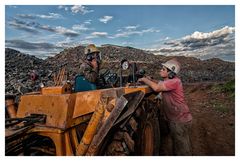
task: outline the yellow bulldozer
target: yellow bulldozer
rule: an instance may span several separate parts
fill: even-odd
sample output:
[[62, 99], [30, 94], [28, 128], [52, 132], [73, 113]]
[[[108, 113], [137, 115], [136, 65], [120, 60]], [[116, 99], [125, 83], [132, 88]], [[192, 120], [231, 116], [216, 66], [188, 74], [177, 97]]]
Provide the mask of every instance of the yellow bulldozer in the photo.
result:
[[[160, 139], [159, 117], [160, 101], [155, 93], [147, 86], [136, 84], [136, 71], [132, 68], [131, 78], [131, 83], [127, 83], [123, 86], [124, 80], [121, 72], [119, 77], [109, 72], [106, 76], [106, 80], [111, 81], [112, 88], [90, 90], [76, 91], [73, 86], [68, 82], [51, 87], [42, 87], [40, 91], [29, 93], [22, 95], [16, 108], [13, 96], [5, 96], [6, 110], [8, 116], [5, 120], [5, 155], [35, 155], [39, 156], [54, 155], [62, 156], [85, 155], [89, 156], [96, 155], [116, 155], [120, 156], [125, 155], [159, 155]], [[121, 71], [126, 70], [131, 64], [126, 60], [121, 61]], [[114, 88], [113, 84], [116, 83], [117, 78], [120, 86]]]

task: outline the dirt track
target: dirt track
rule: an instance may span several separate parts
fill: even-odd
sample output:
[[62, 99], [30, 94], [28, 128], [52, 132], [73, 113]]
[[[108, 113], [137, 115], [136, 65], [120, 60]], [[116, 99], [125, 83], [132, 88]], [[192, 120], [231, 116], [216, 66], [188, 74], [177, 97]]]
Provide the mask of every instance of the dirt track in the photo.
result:
[[197, 155], [218, 156], [229, 156], [235, 155], [235, 104], [234, 97], [230, 97], [228, 93], [217, 91], [214, 89], [215, 85], [212, 83], [197, 83], [193, 84], [189, 84], [184, 86], [186, 100], [192, 113], [194, 119], [193, 120], [191, 140], [192, 140], [193, 155]]

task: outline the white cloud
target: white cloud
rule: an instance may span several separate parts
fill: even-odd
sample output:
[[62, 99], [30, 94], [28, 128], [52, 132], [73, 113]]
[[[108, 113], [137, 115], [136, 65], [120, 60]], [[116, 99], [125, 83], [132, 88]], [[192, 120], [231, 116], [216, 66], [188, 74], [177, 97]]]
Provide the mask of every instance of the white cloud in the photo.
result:
[[146, 33], [159, 32], [161, 31], [159, 30], [155, 30], [157, 29], [152, 28], [141, 30], [135, 30], [139, 27], [137, 26], [126, 26], [128, 27], [124, 27], [124, 29], [119, 29], [118, 31], [120, 32], [110, 37], [111, 38], [117, 38], [124, 37], [128, 37], [132, 35], [142, 35]]
[[92, 20], [86, 20], [85, 22], [84, 20], [84, 24], [90, 25]]
[[85, 21], [81, 24], [76, 24], [72, 26], [72, 29], [78, 31], [85, 31], [94, 30], [94, 28], [88, 27], [92, 24], [91, 23], [92, 20], [87, 20]]
[[60, 5], [59, 4], [58, 9], [65, 9], [63, 10], [68, 11], [70, 9], [66, 6]]
[[105, 37], [109, 34], [106, 32], [94, 32], [92, 33], [91, 34], [91, 35], [99, 37]]
[[47, 15], [45, 15], [41, 14], [43, 15], [37, 14], [17, 14], [18, 17], [28, 19], [34, 19], [38, 18], [47, 19], [60, 19], [64, 17], [60, 14], [56, 13], [50, 13]]
[[123, 37], [127, 37], [131, 35], [137, 34], [141, 34], [141, 32], [137, 31], [131, 31], [129, 32], [125, 31], [114, 35], [112, 38], [118, 38]]
[[59, 9], [63, 9], [65, 7], [63, 5], [59, 5], [58, 8]]
[[73, 25], [72, 28], [74, 30], [80, 31], [84, 31], [93, 30], [93, 28], [90, 28], [88, 27], [84, 24], [80, 24], [78, 25]]
[[127, 30], [135, 30], [140, 26], [138, 25], [134, 26], [129, 26], [123, 27]]
[[113, 19], [113, 16], [104, 16], [101, 18], [99, 18], [99, 21], [105, 23], [105, 24], [109, 21]]
[[169, 37], [165, 37], [164, 41], [165, 40], [169, 40], [171, 38]]
[[81, 13], [79, 14], [85, 15], [85, 14], [93, 12], [93, 10], [88, 10], [88, 8], [84, 6], [80, 5], [75, 5], [71, 7], [71, 11], [76, 14], [77, 13]]
[[179, 39], [173, 40], [166, 42], [165, 42], [163, 46], [162, 44], [158, 45], [158, 49], [152, 49], [151, 51], [156, 54], [159, 54], [169, 56], [179, 55], [180, 56], [191, 56], [196, 57], [201, 59], [205, 59], [214, 58], [214, 57], [224, 59], [222, 60], [234, 61], [235, 57], [235, 27], [230, 27], [226, 26], [222, 28], [211, 32], [205, 32], [207, 33], [197, 31], [190, 35], [185, 36]]
[[233, 33], [235, 30], [235, 28], [234, 27], [230, 27], [226, 26], [221, 29], [217, 30], [214, 30], [216, 31], [206, 33], [200, 32], [197, 31], [190, 35], [184, 37], [183, 40], [191, 40], [195, 39], [197, 40], [206, 39], [219, 38], [219, 37]]
[[60, 6], [59, 4], [58, 9], [65, 9], [63, 10], [67, 11], [70, 9], [68, 7], [61, 5]]
[[78, 43], [74, 41], [75, 40], [69, 37], [68, 36], [65, 40], [57, 42], [56, 45], [58, 47], [62, 48], [66, 48], [73, 47], [78, 45]]
[[101, 37], [107, 37], [108, 35], [108, 33], [106, 32], [92, 32], [91, 35], [86, 37], [86, 39], [91, 39]]
[[190, 51], [181, 51], [181, 49], [178, 50], [180, 51], [174, 52], [170, 52], [170, 49], [169, 51], [165, 53], [160, 52], [157, 54], [160, 54], [168, 56], [181, 56], [196, 57], [200, 59], [201, 59], [219, 58], [228, 61], [234, 61], [235, 59], [235, 53], [234, 46], [233, 42], [232, 44], [227, 43], [229, 44], [221, 44], [214, 46], [205, 47], [193, 50], [194, 51], [188, 50]]
[[49, 15], [37, 15], [35, 16], [43, 19], [58, 19], [63, 18], [62, 15], [61, 15], [57, 13], [49, 13]]
[[75, 36], [79, 35], [79, 33], [75, 31], [69, 29], [65, 29], [67, 28], [61, 26], [57, 26], [55, 29], [56, 32], [60, 34], [62, 34], [66, 36], [70, 36], [70, 37], [74, 35], [77, 35]]

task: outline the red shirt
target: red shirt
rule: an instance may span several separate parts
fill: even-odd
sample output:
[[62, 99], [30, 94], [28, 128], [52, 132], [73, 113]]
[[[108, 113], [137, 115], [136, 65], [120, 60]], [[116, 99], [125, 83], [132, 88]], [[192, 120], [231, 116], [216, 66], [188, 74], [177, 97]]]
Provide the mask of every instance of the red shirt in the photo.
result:
[[184, 96], [182, 84], [181, 80], [177, 77], [174, 78], [159, 82], [159, 83], [163, 83], [167, 90], [162, 92], [163, 103], [164, 107], [163, 107], [166, 118], [167, 119], [170, 121], [175, 122], [180, 122], [184, 123], [192, 120], [192, 116], [189, 110], [189, 108], [185, 101]]

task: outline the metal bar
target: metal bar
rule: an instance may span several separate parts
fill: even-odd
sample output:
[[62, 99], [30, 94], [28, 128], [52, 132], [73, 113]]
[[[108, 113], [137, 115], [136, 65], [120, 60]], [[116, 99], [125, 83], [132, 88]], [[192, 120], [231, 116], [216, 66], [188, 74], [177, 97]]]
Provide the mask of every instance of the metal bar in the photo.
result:
[[75, 152], [79, 143], [78, 141], [76, 128], [75, 127], [70, 130], [70, 135], [71, 137], [70, 138], [73, 149], [73, 152]]
[[20, 129], [12, 131], [5, 131], [5, 141], [8, 142], [9, 142], [20, 136], [22, 134], [27, 133], [27, 131], [35, 127], [33, 126], [35, 125], [30, 125], [25, 127], [24, 127]]
[[132, 68], [132, 73], [133, 83], [135, 83], [136, 82], [135, 77], [136, 63], [133, 63]]
[[99, 147], [102, 143], [104, 139], [109, 131], [120, 114], [128, 102], [128, 100], [123, 96], [121, 96], [116, 102], [116, 106], [113, 110], [108, 118], [105, 122], [101, 127], [98, 132], [94, 137], [86, 154], [87, 155], [96, 155], [98, 151]]
[[120, 87], [124, 86], [123, 85], [122, 70], [122, 68], [120, 68]]
[[21, 120], [12, 120], [10, 123], [10, 120], [8, 124], [6, 120], [5, 123], [5, 128], [12, 126], [13, 126], [20, 123], [21, 122], [23, 121]]
[[106, 101], [101, 97], [98, 104], [97, 103], [96, 110], [91, 118], [91, 119], [87, 127], [81, 140], [79, 145], [77, 147], [76, 151], [76, 155], [85, 155], [92, 140], [96, 132], [98, 126], [103, 117], [104, 111], [105, 111]]

